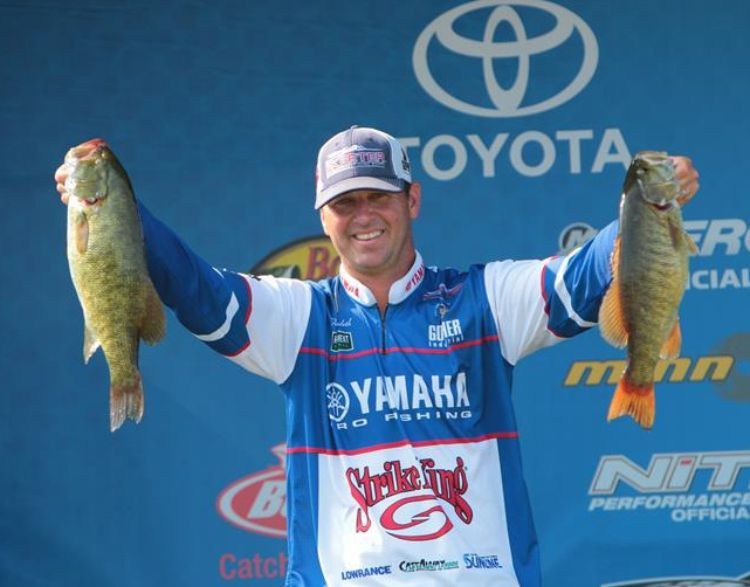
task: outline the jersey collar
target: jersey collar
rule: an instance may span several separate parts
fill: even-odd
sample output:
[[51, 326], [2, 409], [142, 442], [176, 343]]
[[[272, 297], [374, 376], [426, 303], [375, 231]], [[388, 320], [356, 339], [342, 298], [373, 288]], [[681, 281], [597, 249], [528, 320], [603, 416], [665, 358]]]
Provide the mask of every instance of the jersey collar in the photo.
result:
[[[389, 293], [388, 304], [397, 304], [403, 301], [414, 291], [415, 291], [424, 278], [425, 274], [425, 267], [420, 253], [417, 251], [415, 257], [415, 261], [407, 273], [401, 278], [392, 284]], [[368, 306], [372, 306], [376, 304], [376, 299], [370, 290], [358, 280], [349, 274], [342, 265], [340, 268], [340, 279], [344, 289], [348, 295], [363, 305]]]

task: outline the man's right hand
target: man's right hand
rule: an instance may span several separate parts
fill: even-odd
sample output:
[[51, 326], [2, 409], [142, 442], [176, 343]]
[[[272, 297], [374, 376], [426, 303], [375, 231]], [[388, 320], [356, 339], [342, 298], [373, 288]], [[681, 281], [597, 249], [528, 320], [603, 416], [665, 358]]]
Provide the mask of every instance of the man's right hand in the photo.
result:
[[54, 176], [56, 183], [56, 190], [60, 193], [60, 197], [62, 202], [67, 205], [69, 198], [69, 194], [65, 187], [65, 183], [67, 178], [69, 174], [69, 168], [66, 164], [62, 164], [56, 171]]

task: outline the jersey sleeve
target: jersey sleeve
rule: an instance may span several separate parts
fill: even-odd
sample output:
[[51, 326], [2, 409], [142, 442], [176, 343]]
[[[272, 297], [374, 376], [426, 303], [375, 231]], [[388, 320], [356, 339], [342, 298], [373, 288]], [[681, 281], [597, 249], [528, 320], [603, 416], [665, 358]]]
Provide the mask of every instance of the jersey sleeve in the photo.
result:
[[139, 207], [143, 228], [149, 274], [162, 301], [175, 312], [178, 319], [188, 330], [214, 350], [250, 371], [279, 383], [283, 382], [292, 372], [308, 323], [311, 306], [311, 290], [308, 283], [298, 280], [272, 277], [268, 276], [258, 277], [213, 267], [189, 248], [180, 238], [139, 203]]
[[564, 256], [552, 257], [542, 260], [512, 261], [498, 261], [485, 265], [484, 281], [492, 313], [499, 334], [502, 354], [507, 361], [512, 364], [534, 351], [579, 334], [596, 324], [600, 305], [612, 278], [611, 267], [611, 255], [619, 224], [614, 221], [581, 247]]

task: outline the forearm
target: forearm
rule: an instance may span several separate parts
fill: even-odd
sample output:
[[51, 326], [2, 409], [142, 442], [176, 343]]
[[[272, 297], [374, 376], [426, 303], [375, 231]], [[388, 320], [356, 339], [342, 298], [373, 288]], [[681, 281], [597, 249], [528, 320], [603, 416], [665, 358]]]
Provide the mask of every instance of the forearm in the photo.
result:
[[248, 291], [240, 276], [230, 273], [220, 273], [193, 251], [169, 228], [153, 216], [143, 204], [139, 203], [139, 210], [143, 227], [148, 268], [151, 279], [162, 301], [173, 310], [182, 324], [195, 334], [200, 335], [215, 332], [226, 320], [229, 307], [240, 305], [240, 310], [248, 305]]
[[605, 227], [593, 238], [572, 254], [550, 262], [545, 276], [544, 285], [547, 295], [548, 303], [547, 310], [550, 317], [550, 327], [565, 336], [570, 336], [598, 321], [599, 307], [612, 278], [611, 263], [611, 256], [618, 230], [618, 222], [614, 221]]

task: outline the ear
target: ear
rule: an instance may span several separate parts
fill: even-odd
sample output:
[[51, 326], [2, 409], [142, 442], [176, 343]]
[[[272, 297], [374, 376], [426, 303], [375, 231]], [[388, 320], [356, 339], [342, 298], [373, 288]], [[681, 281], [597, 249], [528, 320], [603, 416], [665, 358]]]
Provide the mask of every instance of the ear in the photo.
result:
[[415, 219], [417, 218], [421, 207], [421, 184], [415, 181], [415, 182], [411, 184], [408, 196], [408, 202], [410, 218]]
[[326, 225], [325, 206], [320, 209], [320, 218], [323, 231], [326, 236], [330, 236]]

